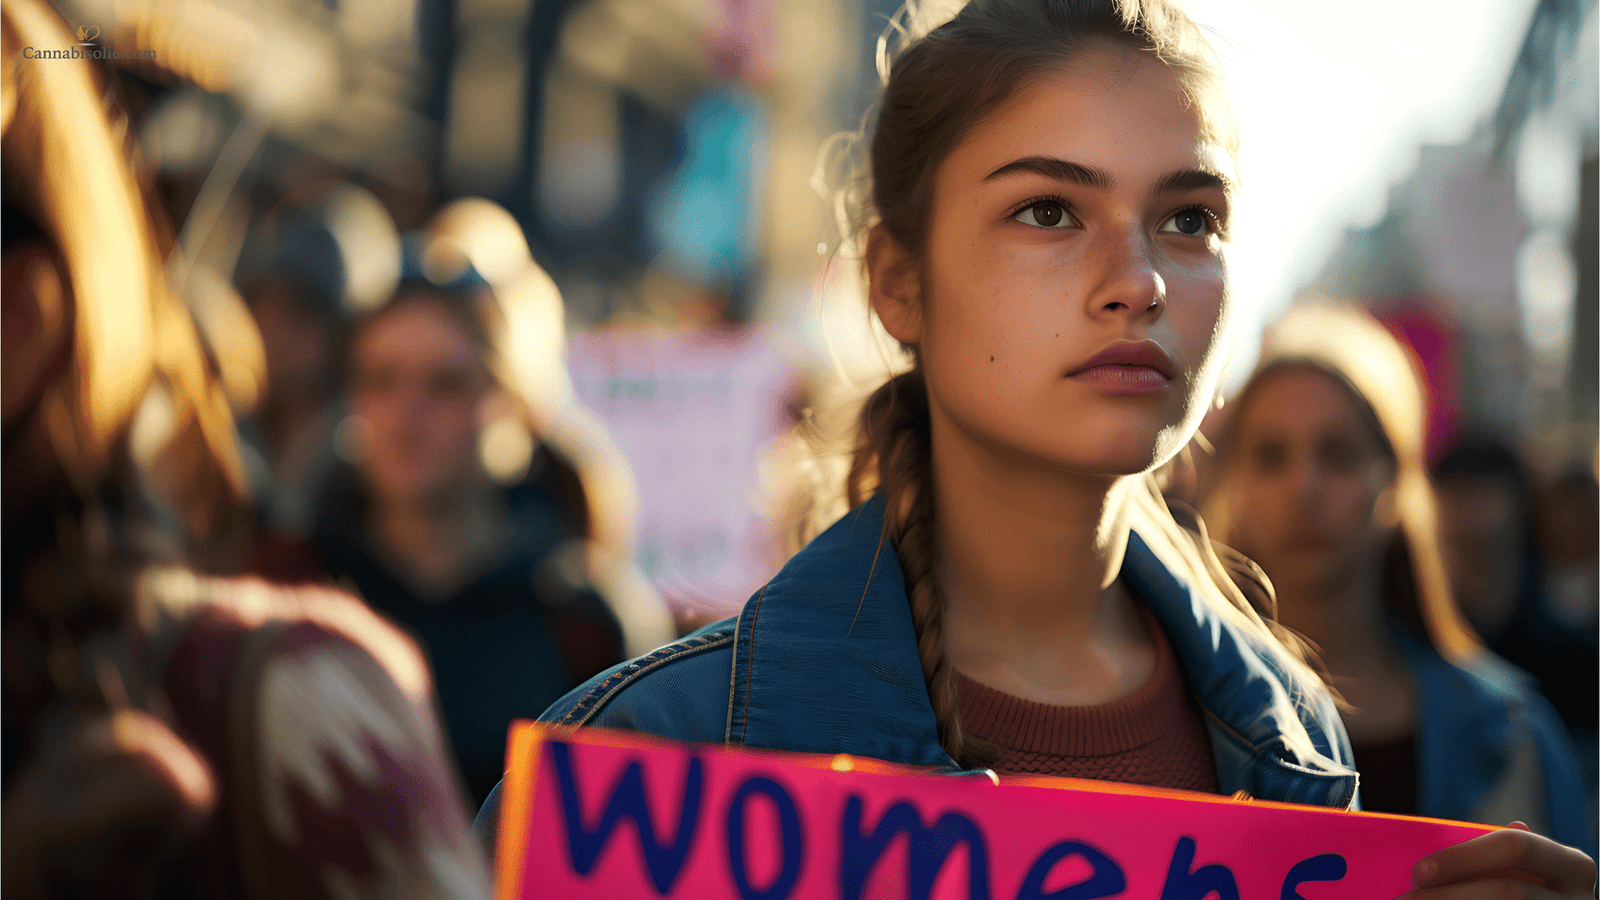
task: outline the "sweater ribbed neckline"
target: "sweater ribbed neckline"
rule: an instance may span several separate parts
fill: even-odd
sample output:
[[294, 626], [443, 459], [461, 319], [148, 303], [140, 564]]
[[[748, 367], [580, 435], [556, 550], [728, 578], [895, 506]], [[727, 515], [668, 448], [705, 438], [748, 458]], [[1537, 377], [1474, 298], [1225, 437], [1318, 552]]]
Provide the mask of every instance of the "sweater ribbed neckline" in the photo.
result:
[[970, 733], [1008, 749], [1055, 756], [1096, 757], [1126, 753], [1149, 745], [1171, 731], [1175, 722], [1189, 713], [1186, 686], [1172, 650], [1157, 620], [1142, 605], [1139, 609], [1156, 650], [1155, 670], [1149, 680], [1132, 694], [1109, 703], [1086, 706], [1055, 706], [1012, 696], [956, 673], [962, 721]]

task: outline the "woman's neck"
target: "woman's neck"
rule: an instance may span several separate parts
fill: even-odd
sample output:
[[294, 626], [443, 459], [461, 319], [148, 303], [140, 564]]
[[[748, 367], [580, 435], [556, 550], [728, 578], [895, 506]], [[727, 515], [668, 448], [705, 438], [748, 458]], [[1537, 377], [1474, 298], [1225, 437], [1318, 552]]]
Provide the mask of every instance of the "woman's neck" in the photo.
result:
[[300, 445], [304, 440], [306, 430], [328, 410], [329, 399], [325, 391], [307, 391], [303, 393], [282, 392], [270, 398], [257, 418], [265, 442], [270, 464], [277, 469], [287, 465], [292, 467], [302, 461], [289, 459], [298, 451], [304, 453]]
[[1380, 573], [1375, 565], [1368, 565], [1350, 577], [1321, 583], [1275, 583], [1280, 622], [1317, 644], [1322, 662], [1336, 676], [1351, 676], [1385, 666], [1398, 657], [1398, 650], [1389, 631], [1385, 617]]
[[390, 562], [422, 593], [437, 597], [451, 593], [498, 549], [503, 510], [489, 490], [469, 489], [434, 497], [374, 498], [368, 521], [373, 538]]
[[1118, 699], [1140, 688], [1154, 670], [1154, 651], [1132, 598], [1117, 579], [1128, 539], [1128, 526], [1124, 509], [1126, 479], [1086, 477], [1004, 455], [956, 436], [941, 442], [936, 419], [933, 473], [941, 559], [936, 573], [946, 599], [945, 620], [946, 650], [956, 668], [974, 679], [1008, 693], [1056, 705], [1086, 705]]
[[1332, 583], [1306, 585], [1285, 583], [1278, 586], [1280, 621], [1316, 644], [1331, 686], [1338, 690], [1350, 706], [1341, 714], [1352, 739], [1358, 743], [1389, 740], [1414, 730], [1417, 711], [1415, 693], [1404, 661], [1386, 621], [1381, 575], [1377, 565], [1372, 563], [1351, 577]]

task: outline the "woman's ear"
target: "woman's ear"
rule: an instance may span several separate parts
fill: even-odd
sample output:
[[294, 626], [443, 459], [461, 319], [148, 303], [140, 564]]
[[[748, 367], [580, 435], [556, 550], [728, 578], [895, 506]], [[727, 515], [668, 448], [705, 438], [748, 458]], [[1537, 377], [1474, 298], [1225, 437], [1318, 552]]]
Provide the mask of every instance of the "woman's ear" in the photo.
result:
[[920, 343], [922, 330], [920, 273], [914, 257], [880, 225], [872, 227], [868, 236], [866, 254], [869, 302], [890, 335], [904, 345], [915, 346]]

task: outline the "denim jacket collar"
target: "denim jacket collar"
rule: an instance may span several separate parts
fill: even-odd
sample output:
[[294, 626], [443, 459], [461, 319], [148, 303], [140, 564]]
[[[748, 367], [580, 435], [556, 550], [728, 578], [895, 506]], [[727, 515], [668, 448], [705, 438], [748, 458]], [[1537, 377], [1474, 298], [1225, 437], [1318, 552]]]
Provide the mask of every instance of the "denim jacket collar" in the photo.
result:
[[[794, 557], [744, 608], [737, 625], [727, 731], [728, 743], [815, 753], [843, 753], [948, 769], [959, 768], [938, 743], [935, 716], [927, 696], [900, 565], [891, 542], [883, 536], [883, 499], [875, 498], [853, 510]], [[1195, 695], [1207, 713], [1223, 792], [1245, 791], [1258, 798], [1348, 806], [1356, 788], [1347, 743], [1331, 701], [1320, 691], [1291, 690], [1295, 677], [1269, 663], [1252, 637], [1221, 617], [1166, 568], [1138, 535], [1131, 535], [1122, 574], [1168, 631]]]

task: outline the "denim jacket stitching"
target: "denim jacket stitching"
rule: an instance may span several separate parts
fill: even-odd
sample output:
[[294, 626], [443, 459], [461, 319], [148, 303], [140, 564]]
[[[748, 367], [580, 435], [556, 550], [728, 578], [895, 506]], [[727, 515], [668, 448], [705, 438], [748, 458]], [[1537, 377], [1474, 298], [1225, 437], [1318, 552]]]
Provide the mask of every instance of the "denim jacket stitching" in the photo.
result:
[[576, 703], [573, 708], [558, 720], [558, 724], [583, 726], [619, 692], [647, 673], [673, 661], [723, 646], [735, 638], [734, 632], [719, 630], [704, 635], [667, 645], [639, 659], [605, 679]]
[[1218, 725], [1230, 736], [1250, 752], [1253, 757], [1260, 756], [1262, 749], [1249, 740], [1204, 704], [1197, 695], [1191, 695], [1196, 703], [1209, 719]]
[[724, 739], [724, 745], [732, 745], [732, 737], [734, 714], [736, 707], [736, 699], [739, 680], [738, 675], [740, 667], [737, 638], [743, 628], [745, 609], [741, 608], [740, 612], [734, 622], [733, 633], [735, 640], [733, 651], [730, 655], [731, 659], [728, 686], [728, 702], [725, 716]]
[[[751, 608], [750, 621], [745, 664], [745, 690], [741, 720], [741, 730], [738, 745], [743, 747], [747, 735], [748, 727], [750, 692], [753, 681], [753, 659], [754, 633], [761, 606], [767, 587], [763, 586]], [[736, 645], [735, 654], [735, 674], [738, 670], [738, 654]], [[730, 713], [729, 743], [731, 743], [731, 711]], [[742, 615], [738, 627], [743, 628]], [[739, 633], [736, 628], [735, 635]]]

